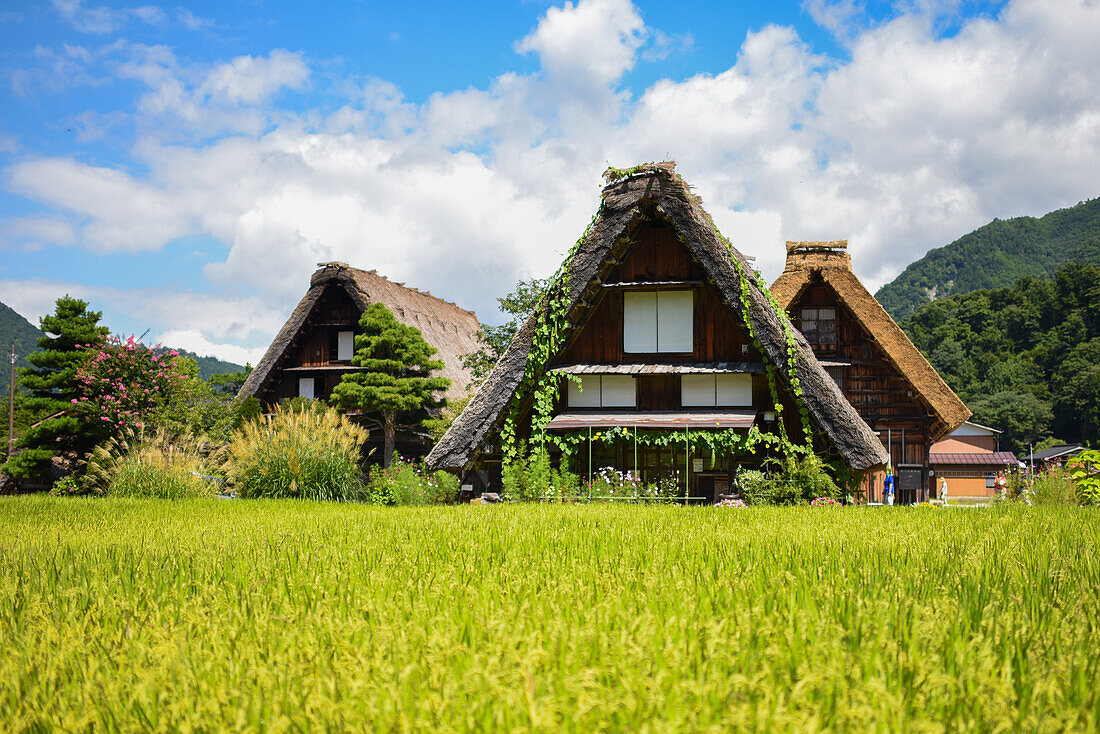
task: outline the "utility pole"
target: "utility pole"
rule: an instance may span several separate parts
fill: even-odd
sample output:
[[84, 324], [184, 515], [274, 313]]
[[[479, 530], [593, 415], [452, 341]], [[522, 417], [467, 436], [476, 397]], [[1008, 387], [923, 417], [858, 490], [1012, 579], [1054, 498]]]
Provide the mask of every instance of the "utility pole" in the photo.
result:
[[12, 344], [10, 359], [11, 366], [10, 371], [9, 394], [9, 410], [8, 433], [8, 450], [7, 454], [9, 458], [12, 456], [14, 445], [14, 405], [15, 383], [15, 365], [16, 361], [15, 344]]

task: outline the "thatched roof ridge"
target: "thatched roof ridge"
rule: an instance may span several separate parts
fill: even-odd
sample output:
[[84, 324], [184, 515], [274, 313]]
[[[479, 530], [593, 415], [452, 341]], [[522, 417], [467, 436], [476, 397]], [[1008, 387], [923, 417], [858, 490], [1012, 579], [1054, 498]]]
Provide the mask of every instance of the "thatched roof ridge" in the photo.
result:
[[886, 358], [925, 400], [938, 419], [931, 436], [933, 442], [949, 434], [968, 419], [971, 413], [881, 305], [852, 272], [849, 254], [845, 252], [794, 251], [789, 249], [785, 270], [771, 286], [771, 290], [783, 308], [788, 310], [816, 273], [832, 287], [863, 328], [880, 346]]
[[[636, 167], [622, 177], [616, 176], [603, 190], [600, 212], [564, 271], [569, 274], [568, 324], [581, 324], [599, 289], [600, 279], [613, 267], [615, 258], [627, 249], [631, 227], [655, 216], [668, 220], [679, 237], [727, 301], [740, 311], [740, 280], [731, 255], [748, 274], [753, 270], [736, 249], [728, 249], [687, 184], [675, 172], [673, 162]], [[428, 456], [427, 463], [438, 468], [462, 469], [470, 465], [494, 426], [499, 425], [514, 394], [522, 380], [537, 323], [537, 308], [517, 333], [508, 348], [467, 407]], [[815, 358], [808, 344], [796, 331], [797, 351], [796, 364], [807, 408], [815, 425], [824, 432], [839, 454], [854, 468], [865, 469], [886, 463], [888, 459], [880, 441], [856, 413]], [[786, 383], [786, 338], [782, 323], [758, 284], [749, 278], [750, 317], [769, 361], [777, 366], [777, 377]]]
[[379, 302], [387, 306], [399, 321], [419, 329], [427, 341], [438, 350], [437, 358], [444, 361], [445, 367], [438, 374], [452, 380], [446, 396], [449, 400], [463, 397], [473, 377], [462, 365], [462, 357], [479, 349], [477, 335], [480, 325], [474, 313], [423, 291], [394, 282], [372, 270], [366, 271], [350, 267], [344, 263], [323, 263], [311, 276], [310, 287], [242, 387], [241, 395], [256, 395], [276, 370], [291, 343], [305, 325], [309, 315], [326, 288], [335, 284], [343, 287], [361, 312], [371, 303]]

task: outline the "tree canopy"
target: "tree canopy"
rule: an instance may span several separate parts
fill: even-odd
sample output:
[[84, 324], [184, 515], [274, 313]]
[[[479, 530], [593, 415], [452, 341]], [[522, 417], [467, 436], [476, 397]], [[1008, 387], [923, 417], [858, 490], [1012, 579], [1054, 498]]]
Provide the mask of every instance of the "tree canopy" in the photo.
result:
[[1022, 277], [1010, 288], [980, 290], [929, 302], [900, 325], [972, 411], [976, 420], [1006, 431], [1001, 440], [1007, 449], [1025, 453], [1027, 446], [1051, 436], [1092, 445], [1100, 444], [1100, 267], [1070, 263], [1059, 269], [1052, 280]]
[[399, 322], [387, 306], [373, 302], [363, 313], [359, 323], [361, 331], [355, 338], [355, 353], [351, 363], [366, 369], [345, 375], [333, 391], [331, 401], [339, 408], [357, 410], [380, 417], [384, 433], [384, 466], [388, 467], [392, 459], [395, 431], [399, 424], [407, 425], [420, 424], [427, 417], [427, 409], [441, 406], [443, 401], [435, 396], [450, 386], [450, 380], [443, 377], [431, 377], [432, 373], [443, 368], [443, 362], [431, 358], [438, 351], [426, 342], [417, 328]]
[[518, 281], [514, 290], [506, 296], [497, 299], [501, 311], [511, 318], [499, 326], [482, 326], [478, 334], [480, 349], [463, 357], [463, 366], [471, 371], [475, 382], [479, 382], [486, 377], [507, 348], [516, 332], [542, 299], [550, 284], [550, 279], [533, 278]]
[[20, 479], [42, 476], [54, 456], [61, 452], [84, 455], [106, 434], [103, 428], [83, 420], [72, 412], [72, 403], [80, 397], [80, 387], [77, 381], [77, 371], [85, 357], [82, 346], [102, 343], [109, 329], [98, 324], [102, 313], [89, 311], [85, 301], [65, 296], [56, 301], [55, 313], [41, 318], [40, 326], [44, 334], [38, 340], [39, 349], [26, 357], [32, 366], [20, 370], [17, 381], [21, 391], [19, 398], [22, 410], [47, 417], [28, 429], [18, 441], [17, 448], [22, 450], [2, 465], [3, 471]]

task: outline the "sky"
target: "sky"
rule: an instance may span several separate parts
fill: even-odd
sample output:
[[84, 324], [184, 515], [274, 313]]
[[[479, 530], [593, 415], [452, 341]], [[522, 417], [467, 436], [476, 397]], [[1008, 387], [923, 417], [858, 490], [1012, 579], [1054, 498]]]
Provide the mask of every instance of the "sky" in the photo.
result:
[[673, 159], [720, 228], [772, 281], [782, 270], [785, 240], [848, 239], [856, 273], [873, 292], [926, 252], [997, 218], [1042, 214], [1100, 194], [1100, 0], [1009, 0], [1005, 2], [829, 0], [672, 3], [622, 0], [451, 2], [277, 2], [258, 0], [148, 4], [94, 0], [0, 0], [0, 299], [36, 324], [64, 293], [87, 299], [114, 332], [254, 365], [306, 290], [316, 263], [335, 260], [378, 272], [475, 310], [485, 323], [499, 323], [496, 301], [522, 278], [550, 275], [597, 210], [603, 169]]

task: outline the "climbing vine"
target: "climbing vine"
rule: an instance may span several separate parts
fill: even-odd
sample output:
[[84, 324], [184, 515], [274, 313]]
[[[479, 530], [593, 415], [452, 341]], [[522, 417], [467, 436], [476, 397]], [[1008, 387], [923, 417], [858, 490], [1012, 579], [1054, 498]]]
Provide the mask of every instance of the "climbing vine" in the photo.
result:
[[548, 362], [558, 351], [562, 335], [567, 327], [570, 296], [570, 268], [577, 251], [587, 238], [602, 209], [602, 203], [580, 237], [573, 245], [551, 280], [549, 289], [538, 310], [531, 347], [528, 353], [523, 377], [508, 406], [501, 430], [502, 458], [505, 465], [510, 464], [520, 452], [516, 437], [516, 422], [520, 405], [525, 395], [532, 395], [531, 443], [543, 446], [547, 438], [545, 428], [552, 418], [553, 406], [560, 392], [561, 376], [546, 369]]

